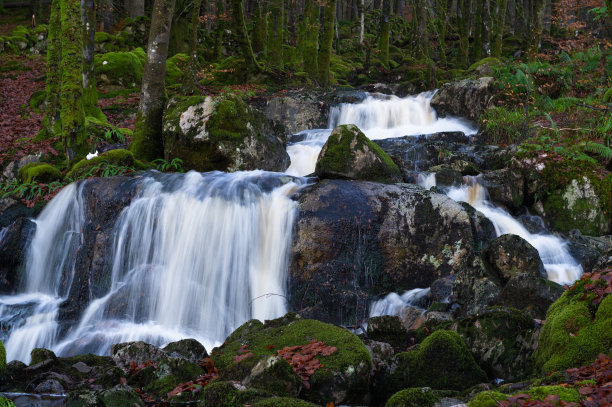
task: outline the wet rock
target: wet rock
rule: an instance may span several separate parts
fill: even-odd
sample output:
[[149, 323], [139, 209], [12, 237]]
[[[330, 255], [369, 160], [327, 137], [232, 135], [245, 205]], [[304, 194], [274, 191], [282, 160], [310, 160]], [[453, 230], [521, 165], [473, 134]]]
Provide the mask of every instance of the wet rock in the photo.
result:
[[321, 178], [334, 178], [360, 180], [367, 180], [381, 182], [401, 182], [400, 170], [387, 154], [376, 144], [371, 141], [354, 125], [342, 125], [333, 130], [318, 156], [315, 173]]
[[455, 311], [460, 315], [472, 315], [487, 307], [490, 303], [498, 297], [502, 289], [502, 285], [496, 272], [490, 269], [485, 263], [480, 256], [474, 256], [471, 260], [470, 265], [456, 275], [456, 279], [453, 285], [453, 301], [460, 307]]
[[89, 373], [92, 369], [92, 368], [88, 366], [88, 365], [81, 361], [80, 361], [71, 366], [81, 373]]
[[515, 308], [523, 311], [535, 318], [544, 319], [547, 311], [551, 304], [561, 296], [564, 290], [562, 286], [545, 278], [540, 277], [525, 273], [520, 273], [512, 276], [504, 287], [499, 296], [495, 301], [496, 304]]
[[154, 346], [141, 341], [136, 342], [129, 342], [112, 345], [110, 353], [112, 359], [117, 366], [128, 372], [131, 363], [138, 365], [144, 364], [147, 362], [156, 362], [161, 360], [167, 358], [166, 353], [160, 349]]
[[259, 169], [271, 171], [283, 171], [290, 165], [290, 159], [285, 150], [285, 140], [283, 132], [277, 132], [272, 123], [263, 114], [248, 106], [239, 97], [226, 95], [215, 98], [198, 96], [172, 99], [168, 104], [164, 118], [163, 131], [165, 158], [169, 161], [175, 158], [183, 159], [183, 168], [201, 171], [219, 170], [228, 172]]
[[169, 357], [176, 358], [182, 358], [187, 360], [192, 363], [198, 363], [209, 356], [203, 345], [194, 339], [183, 339], [176, 342], [172, 342], [165, 347], [163, 349]]
[[396, 353], [406, 349], [415, 343], [408, 331], [408, 329], [400, 317], [396, 316], [385, 315], [385, 316], [372, 317], [367, 320], [367, 337], [375, 341], [387, 343], [391, 345]]
[[515, 211], [521, 207], [524, 201], [524, 192], [525, 184], [524, 179], [520, 171], [515, 170], [511, 168], [504, 169], [486, 172], [482, 175], [481, 182], [487, 190], [491, 201], [504, 206], [511, 210]]
[[384, 407], [407, 407], [411, 406], [426, 407], [433, 407], [439, 399], [438, 394], [429, 387], [424, 387], [422, 388], [411, 388], [402, 390], [392, 395], [386, 403]]
[[465, 117], [471, 120], [477, 120], [484, 110], [494, 105], [494, 99], [496, 94], [496, 90], [494, 86], [494, 78], [490, 77], [483, 77], [475, 80], [471, 79], [466, 79], [445, 84], [434, 96], [431, 102], [431, 106], [441, 115], [449, 115]]
[[439, 165], [437, 166], [431, 167], [427, 170], [431, 173], [435, 173], [436, 185], [443, 187], [459, 186], [463, 184], [463, 178], [461, 173], [452, 169], [447, 166], [443, 165]]
[[333, 180], [321, 182], [302, 193], [298, 200], [299, 209], [292, 246], [291, 275], [289, 291], [291, 307], [307, 316], [344, 325], [359, 323], [368, 317], [369, 299], [374, 295], [430, 286], [437, 279], [460, 272], [467, 266], [474, 247], [474, 236], [470, 217], [460, 204], [443, 195], [427, 191], [417, 186], [404, 184], [388, 185], [365, 182]]
[[99, 396], [104, 406], [109, 407], [119, 406], [134, 407], [143, 406], [144, 404], [137, 393], [130, 387], [125, 385], [118, 385], [110, 389], [101, 392]]
[[519, 274], [526, 274], [534, 278], [541, 277], [546, 277], [546, 272], [537, 250], [528, 242], [519, 236], [510, 234], [505, 234], [498, 237], [491, 242], [485, 253], [487, 260], [497, 272], [499, 277], [504, 284], [513, 276]]
[[473, 317], [464, 319], [453, 324], [452, 329], [458, 332], [462, 337], [479, 364], [490, 377], [500, 378], [509, 381], [515, 381], [527, 378], [531, 375], [532, 369], [531, 357], [536, 348], [539, 335], [539, 329], [531, 317], [513, 308], [494, 307], [485, 309]]
[[308, 95], [302, 98], [297, 96], [275, 97], [268, 101], [263, 112], [267, 118], [282, 126], [286, 129], [287, 134], [294, 134], [304, 130], [316, 128], [326, 128], [327, 105], [319, 101], [316, 97]]
[[62, 385], [57, 380], [49, 379], [51, 380], [46, 380], [36, 386], [33, 393], [42, 394], [64, 394], [64, 389]]
[[407, 330], [416, 330], [424, 324], [426, 319], [424, 315], [424, 310], [413, 307], [408, 306], [400, 309], [399, 317], [402, 323]]
[[[23, 280], [23, 267], [27, 245], [35, 230], [35, 224], [24, 216], [19, 216], [10, 224], [5, 227], [0, 226], [0, 292], [7, 293], [11, 293], [15, 292]], [[23, 214], [28, 212], [24, 205], [18, 204], [11, 209], [17, 209], [18, 213], [19, 209], [23, 209]], [[5, 212], [7, 219], [11, 216]]]
[[50, 360], [55, 361], [57, 358], [53, 351], [47, 349], [41, 348], [36, 348], [31, 351], [30, 356], [31, 354], [31, 359], [30, 366], [31, 366]]
[[452, 288], [456, 278], [455, 274], [438, 280], [433, 282], [430, 288], [430, 296], [432, 302], [448, 302], [452, 294]]
[[247, 377], [241, 381], [247, 387], [252, 387], [265, 390], [272, 394], [283, 397], [297, 397], [303, 386], [302, 381], [297, 375], [289, 363], [284, 359], [278, 356], [268, 356], [259, 361], [251, 370]]

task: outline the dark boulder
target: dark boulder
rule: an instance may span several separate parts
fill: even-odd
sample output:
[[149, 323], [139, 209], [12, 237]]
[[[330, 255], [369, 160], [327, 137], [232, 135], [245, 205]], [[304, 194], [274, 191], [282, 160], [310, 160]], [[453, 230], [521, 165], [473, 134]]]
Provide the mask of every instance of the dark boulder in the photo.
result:
[[475, 80], [471, 79], [466, 79], [445, 84], [434, 96], [431, 102], [431, 106], [441, 115], [448, 115], [464, 117], [474, 121], [489, 107], [493, 106], [496, 93], [497, 93], [494, 83], [494, 78], [490, 77], [483, 77]]
[[546, 277], [547, 275], [537, 249], [524, 239], [519, 236], [510, 234], [505, 234], [498, 237], [491, 242], [485, 253], [487, 260], [497, 272], [499, 277], [504, 284], [512, 277], [519, 274], [526, 274], [532, 277]]

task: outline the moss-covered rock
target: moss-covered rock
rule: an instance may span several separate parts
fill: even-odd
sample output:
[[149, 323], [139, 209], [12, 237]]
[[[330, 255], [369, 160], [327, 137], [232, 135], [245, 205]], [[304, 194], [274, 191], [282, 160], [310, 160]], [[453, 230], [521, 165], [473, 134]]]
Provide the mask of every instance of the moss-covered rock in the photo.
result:
[[62, 179], [62, 174], [57, 168], [45, 163], [33, 163], [23, 166], [18, 173], [18, 179], [23, 183], [30, 183], [34, 182], [43, 183], [48, 183], [54, 181], [58, 181]]
[[289, 165], [290, 161], [284, 146], [284, 136], [273, 127], [272, 122], [265, 118], [263, 114], [251, 108], [240, 97], [230, 94], [225, 94], [215, 98], [198, 96], [174, 99], [169, 102], [163, 122], [164, 153], [167, 160], [178, 158], [183, 159], [183, 168], [204, 171], [218, 170], [230, 172], [234, 171], [259, 169], [273, 171], [284, 171]]
[[612, 296], [607, 294], [597, 306], [592, 306], [593, 295], [581, 288], [586, 284], [584, 280], [579, 280], [571, 290], [567, 291], [549, 308], [539, 342], [538, 348], [534, 356], [536, 367], [541, 371], [545, 373], [557, 370], [580, 366], [590, 362], [600, 353], [609, 353], [612, 347]]
[[429, 407], [434, 406], [439, 399], [433, 391], [429, 388], [425, 387], [426, 388], [411, 388], [402, 390], [391, 396], [385, 405], [385, 407]]
[[376, 144], [370, 140], [354, 125], [342, 125], [334, 129], [322, 149], [317, 160], [315, 173], [322, 178], [333, 178], [363, 180], [392, 183], [401, 181], [401, 174], [399, 169], [389, 156]]
[[53, 351], [43, 348], [36, 348], [31, 351], [30, 356], [31, 354], [31, 360], [30, 365], [35, 365], [39, 363], [43, 362], [47, 360], [56, 360], [57, 358]]
[[[337, 347], [337, 350], [326, 356], [320, 355], [314, 356], [323, 366], [315, 371], [308, 379], [309, 387], [302, 390], [300, 396], [309, 401], [321, 404], [332, 403], [362, 402], [368, 391], [369, 374], [372, 364], [368, 351], [360, 340], [353, 334], [341, 328], [315, 320], [302, 319], [294, 314], [289, 314], [284, 317], [270, 321], [260, 326], [255, 326], [247, 321], [248, 329], [239, 328], [238, 333], [231, 335], [222, 347], [213, 349], [211, 357], [223, 377], [225, 370], [234, 368], [234, 357], [251, 353], [245, 360], [262, 356], [274, 355], [283, 348], [293, 346], [304, 346], [315, 340], [323, 342], [327, 346]], [[272, 392], [275, 388], [269, 387], [260, 390]]]
[[96, 81], [103, 87], [110, 85], [125, 87], [135, 87], [141, 84], [146, 54], [142, 48], [137, 48], [132, 51], [126, 52], [109, 52], [105, 54], [100, 54], [95, 56], [95, 63]]
[[115, 387], [101, 392], [100, 397], [105, 407], [125, 406], [135, 407], [144, 405], [138, 394], [130, 387], [125, 385], [116, 385]]
[[74, 179], [87, 175], [93, 168], [107, 164], [128, 167], [135, 165], [134, 155], [129, 151], [124, 149], [117, 149], [108, 151], [90, 159], [91, 160], [84, 159], [76, 163], [68, 173], [66, 177]]
[[[558, 396], [560, 401], [571, 403], [579, 403], [581, 398], [577, 388], [557, 385], [553, 385], [549, 386], [535, 386], [521, 392], [521, 394], [525, 395], [525, 399], [529, 399], [533, 401], [544, 401], [547, 396], [554, 395]], [[468, 404], [469, 407], [495, 407], [499, 406], [501, 402], [508, 400], [512, 395], [510, 394], [506, 394], [496, 391], [491, 391], [489, 390], [478, 393]]]
[[265, 399], [254, 404], [253, 403], [253, 407], [315, 407], [318, 405], [306, 401], [294, 398], [276, 397], [272, 398]]
[[487, 57], [478, 61], [473, 64], [468, 68], [468, 72], [476, 74], [480, 76], [492, 76], [494, 72], [494, 68], [501, 66], [504, 64], [500, 59], [493, 57]]
[[260, 389], [264, 389], [268, 392], [275, 395], [280, 396], [296, 397], [299, 393], [302, 387], [302, 382], [300, 378], [286, 360], [278, 356], [269, 356], [261, 359], [258, 363], [254, 365], [247, 377], [243, 379], [243, 384], [249, 387], [254, 387]]
[[189, 60], [189, 56], [185, 54], [176, 54], [170, 58], [166, 62], [166, 76], [165, 80], [166, 86], [170, 86], [174, 85], [181, 84], [184, 75], [183, 71], [186, 67]]
[[241, 407], [245, 404], [260, 400], [268, 395], [255, 389], [249, 389], [237, 382], [219, 381], [215, 381], [204, 388], [200, 397], [199, 407]]
[[525, 273], [532, 277], [546, 277], [546, 271], [536, 248], [518, 235], [508, 234], [504, 234], [493, 240], [485, 251], [486, 257], [489, 262], [497, 272], [500, 279], [504, 284], [512, 277], [520, 273]]
[[4, 346], [2, 342], [0, 340], [0, 375], [3, 374], [6, 369], [6, 351]]

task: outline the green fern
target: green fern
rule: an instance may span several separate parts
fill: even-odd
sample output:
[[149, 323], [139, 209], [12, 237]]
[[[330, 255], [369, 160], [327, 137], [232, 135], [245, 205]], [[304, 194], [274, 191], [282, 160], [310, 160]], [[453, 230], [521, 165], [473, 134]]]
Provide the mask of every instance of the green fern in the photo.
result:
[[602, 144], [590, 141], [587, 142], [583, 143], [582, 147], [585, 151], [596, 154], [600, 156], [606, 160], [612, 160], [612, 148], [606, 146]]

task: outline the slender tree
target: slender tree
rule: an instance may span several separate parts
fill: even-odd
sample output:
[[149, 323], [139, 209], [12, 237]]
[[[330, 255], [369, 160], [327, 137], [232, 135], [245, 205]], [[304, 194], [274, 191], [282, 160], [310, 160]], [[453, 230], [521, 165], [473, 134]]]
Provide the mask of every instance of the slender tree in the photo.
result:
[[263, 69], [256, 59], [253, 51], [246, 27], [243, 8], [243, 0], [232, 0], [232, 8], [234, 27], [239, 45], [247, 66], [249, 73], [261, 72]]
[[189, 60], [185, 77], [185, 81], [183, 85], [183, 91], [186, 93], [194, 93], [197, 89], [197, 79], [198, 65], [199, 67], [197, 52], [198, 38], [198, 34], [200, 30], [200, 12], [202, 6], [206, 7], [206, 2], [202, 0], [195, 0], [194, 5], [191, 11], [190, 35], [189, 42]]
[[129, 149], [137, 156], [149, 161], [163, 156], [163, 143], [161, 135], [162, 127], [162, 116], [166, 102], [165, 81], [166, 62], [168, 51], [171, 26], [175, 4], [175, 0], [155, 0], [153, 7], [151, 23], [147, 49], [147, 57], [144, 68], [139, 108], [136, 121], [133, 141]]
[[106, 118], [102, 111], [98, 107], [98, 96], [95, 79], [95, 61], [94, 57], [95, 33], [95, 9], [94, 0], [81, 0], [81, 5], [83, 36], [83, 71], [82, 75], [83, 85], [83, 104], [85, 115], [94, 117], [102, 121], [106, 122]]
[[326, 0], [324, 10], [325, 14], [324, 17], [323, 30], [322, 34], [318, 61], [319, 71], [319, 80], [322, 85], [328, 86], [330, 82], [330, 65], [333, 41], [334, 29], [335, 24], [336, 0]]
[[483, 38], [484, 24], [483, 20], [484, 10], [484, 5], [485, 1], [480, 0], [476, 0], [476, 5], [474, 26], [474, 30], [473, 59], [478, 62], [482, 57], [483, 45]]
[[270, 0], [270, 11], [267, 34], [267, 60], [270, 67], [277, 69], [283, 69], [283, 50], [284, 16], [284, 0]]
[[263, 8], [263, 2], [257, 1], [255, 8], [255, 24], [253, 32], [253, 40], [252, 45], [254, 53], [262, 53], [265, 49], [265, 45], [267, 33], [266, 30], [266, 21]]
[[446, 52], [446, 35], [447, 29], [449, 4], [450, 0], [437, 0], [436, 9], [435, 27], [438, 40], [440, 59], [441, 65], [446, 66], [447, 65]]
[[305, 25], [302, 57], [304, 64], [304, 71], [308, 74], [311, 79], [318, 79], [318, 51], [319, 45], [320, 7], [317, 0], [306, 0], [305, 11]]
[[47, 69], [46, 74], [46, 90], [45, 113], [42, 123], [42, 129], [37, 136], [39, 138], [45, 138], [61, 134], [61, 128], [59, 94], [61, 78], [60, 74], [61, 54], [61, 15], [60, 0], [53, 0], [51, 6], [47, 44], [47, 49], [46, 64]]
[[459, 42], [459, 65], [465, 68], [469, 66], [469, 41], [471, 21], [471, 0], [459, 0], [458, 14]]
[[503, 37], [505, 26], [507, 8], [508, 0], [494, 0], [494, 4], [491, 15], [492, 28], [491, 45], [491, 55], [495, 57], [501, 57], [503, 45]]
[[390, 26], [390, 19], [391, 7], [390, 0], [383, 0], [382, 5], [382, 9], [379, 32], [378, 47], [379, 54], [380, 60], [384, 67], [389, 67], [389, 48]]
[[543, 29], [543, 23], [546, 6], [546, 0], [535, 0], [534, 3], [533, 8], [530, 39], [529, 44], [529, 58], [533, 59], [539, 50]]

